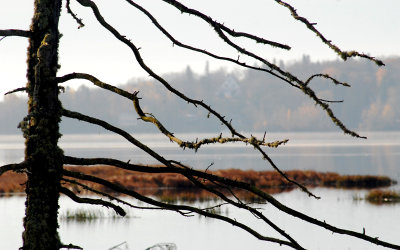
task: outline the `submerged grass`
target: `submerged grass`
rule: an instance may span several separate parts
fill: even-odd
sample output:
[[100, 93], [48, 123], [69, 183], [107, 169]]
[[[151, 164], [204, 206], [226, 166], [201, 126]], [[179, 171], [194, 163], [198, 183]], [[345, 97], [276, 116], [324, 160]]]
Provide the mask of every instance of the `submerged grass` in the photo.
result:
[[127, 215], [124, 217], [119, 216], [115, 212], [111, 211], [105, 212], [103, 210], [99, 209], [90, 209], [78, 208], [76, 209], [69, 209], [59, 215], [59, 219], [63, 221], [71, 222], [72, 221], [85, 223], [88, 222], [93, 222], [100, 219], [111, 219], [113, 220], [123, 218], [128, 218], [131, 216]]
[[63, 214], [60, 215], [60, 219], [69, 221], [72, 220], [80, 222], [84, 222], [91, 221], [101, 218], [104, 218], [104, 215], [102, 211], [98, 210], [78, 209], [76, 210], [68, 210]]

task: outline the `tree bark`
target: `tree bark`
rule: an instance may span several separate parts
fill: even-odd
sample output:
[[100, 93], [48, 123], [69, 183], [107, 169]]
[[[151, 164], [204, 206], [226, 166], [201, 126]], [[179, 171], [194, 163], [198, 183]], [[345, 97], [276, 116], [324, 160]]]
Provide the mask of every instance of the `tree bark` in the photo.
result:
[[58, 222], [57, 218], [59, 205], [58, 204], [62, 166], [63, 151], [58, 147], [58, 139], [60, 138], [59, 125], [61, 114], [61, 106], [58, 96], [59, 92], [57, 83], [49, 79], [56, 76], [58, 65], [58, 48], [59, 38], [58, 25], [61, 8], [61, 0], [35, 0], [35, 8], [30, 29], [32, 35], [29, 40], [28, 57], [27, 61], [28, 67], [27, 73], [28, 115], [20, 124], [25, 138], [25, 159], [28, 163], [27, 172], [28, 179], [26, 185], [26, 209], [24, 221], [23, 244], [23, 250], [49, 250], [59, 249], [61, 245], [58, 235]]

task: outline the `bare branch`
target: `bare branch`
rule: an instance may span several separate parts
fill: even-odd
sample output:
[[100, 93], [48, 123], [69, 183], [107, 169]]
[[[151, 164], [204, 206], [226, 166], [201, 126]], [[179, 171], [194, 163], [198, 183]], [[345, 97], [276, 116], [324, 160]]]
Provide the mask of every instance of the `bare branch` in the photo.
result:
[[96, 194], [102, 196], [107, 197], [109, 200], [114, 201], [114, 200], [120, 203], [130, 207], [132, 208], [139, 209], [148, 210], [146, 209], [152, 210], [156, 210], [160, 208], [150, 207], [148, 207], [136, 206], [130, 203], [116, 197], [117, 196], [110, 195], [108, 194], [92, 188], [77, 181], [65, 178], [62, 178], [62, 180], [68, 183], [79, 186], [88, 191]]
[[3, 95], [7, 95], [18, 92], [27, 91], [27, 88], [25, 87], [20, 87], [22, 88], [18, 88], [7, 92]]
[[82, 23], [82, 19], [78, 18], [76, 14], [74, 13], [70, 7], [70, 0], [66, 0], [66, 5], [67, 13], [71, 15], [72, 17], [78, 24], [79, 25], [78, 28], [79, 29], [85, 26], [83, 22]]
[[0, 167], [0, 176], [6, 172], [11, 171], [21, 171], [27, 167], [28, 163], [24, 161], [20, 163], [10, 164], [4, 165]]
[[187, 141], [183, 141], [175, 136], [165, 128], [162, 124], [157, 118], [152, 115], [148, 117], [142, 110], [139, 104], [139, 98], [136, 98], [133, 102], [135, 109], [137, 113], [143, 121], [152, 123], [158, 128], [160, 132], [167, 136], [170, 140], [177, 143], [180, 147], [185, 148], [194, 149], [196, 152], [202, 145], [211, 144], [222, 144], [234, 142], [243, 142], [247, 144], [252, 144], [250, 145], [256, 144], [260, 146], [274, 147], [275, 148], [279, 146], [288, 142], [290, 140], [286, 139], [281, 141], [277, 141], [268, 143], [263, 140], [258, 140], [254, 137], [248, 138], [226, 137], [222, 137], [222, 132], [219, 136], [211, 138], [205, 138], [199, 141], [193, 142]]
[[320, 77], [332, 80], [333, 83], [337, 85], [341, 85], [347, 87], [351, 87], [348, 83], [342, 82], [341, 82], [327, 74], [315, 74], [313, 75], [307, 79], [304, 83], [304, 85], [308, 85], [310, 82], [312, 80], [317, 77]]
[[105, 201], [100, 199], [84, 198], [76, 196], [73, 192], [68, 189], [64, 187], [61, 187], [60, 192], [66, 195], [73, 200], [78, 203], [83, 203], [95, 205], [101, 205], [110, 208], [114, 209], [114, 210], [117, 214], [121, 216], [125, 216], [126, 214], [126, 212], [120, 207], [110, 202]]
[[81, 114], [77, 112], [74, 112], [63, 109], [62, 111], [62, 115], [64, 116], [83, 121], [103, 127], [105, 129], [113, 132], [120, 135], [133, 144], [163, 164], [167, 165], [169, 164], [167, 160], [142, 143], [125, 131], [114, 126], [102, 120]]
[[309, 30], [310, 30], [318, 36], [321, 40], [321, 41], [327, 45], [340, 56], [343, 60], [347, 60], [348, 58], [355, 57], [361, 57], [373, 61], [379, 66], [383, 66], [385, 65], [381, 60], [375, 59], [375, 58], [362, 53], [360, 53], [356, 51], [342, 51], [339, 47], [335, 45], [329, 40], [324, 37], [315, 27], [316, 23], [311, 23], [304, 17], [298, 15], [296, 9], [289, 4], [280, 0], [275, 0], [276, 2], [285, 7], [290, 11], [293, 18], [305, 24]]
[[0, 36], [8, 37], [10, 36], [14, 36], [25, 37], [27, 38], [31, 37], [31, 31], [22, 30], [12, 29], [9, 29], [5, 30], [0, 30]]
[[300, 87], [301, 90], [313, 100], [314, 100], [316, 104], [320, 106], [327, 114], [331, 119], [334, 124], [341, 129], [344, 133], [357, 138], [366, 139], [366, 137], [362, 136], [355, 132], [347, 128], [340, 119], [337, 118], [332, 110], [329, 105], [316, 96], [315, 92], [310, 88], [303, 84]]
[[[230, 35], [234, 37], [245, 37], [255, 41], [258, 43], [267, 44], [276, 47], [288, 50], [292, 49], [291, 48], [290, 46], [271, 41], [255, 36], [254, 35], [242, 32], [237, 32], [232, 29], [229, 28], [222, 24], [215, 21], [210, 17], [196, 10], [188, 8], [182, 4], [177, 1], [171, 0], [162, 0], [174, 6], [180, 10], [183, 14], [183, 12], [194, 15], [201, 18], [215, 28], [222, 30], [226, 32]], [[132, 1], [126, 0], [130, 2]]]
[[93, 83], [94, 85], [99, 87], [110, 91], [126, 98], [133, 101], [137, 98], [137, 92], [131, 93], [119, 88], [109, 84], [103, 82], [91, 75], [86, 73], [74, 73], [76, 72], [61, 76], [63, 77], [58, 77], [54, 79], [57, 83], [60, 83], [68, 81], [74, 79], [84, 79], [89, 81]]

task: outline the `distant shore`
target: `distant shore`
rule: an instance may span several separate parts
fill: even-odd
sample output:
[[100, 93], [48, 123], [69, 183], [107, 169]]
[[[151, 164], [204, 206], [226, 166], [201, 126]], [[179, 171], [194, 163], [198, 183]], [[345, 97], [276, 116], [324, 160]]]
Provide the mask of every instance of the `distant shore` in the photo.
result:
[[[164, 173], [144, 173], [128, 171], [110, 166], [66, 166], [67, 169], [97, 176], [121, 185], [129, 189], [133, 189], [146, 195], [152, 195], [158, 197], [163, 200], [182, 200], [187, 201], [216, 198], [211, 194], [198, 188], [183, 176], [178, 174]], [[369, 189], [383, 187], [388, 187], [396, 182], [385, 176], [364, 176], [356, 175], [350, 176], [329, 172], [325, 173], [313, 171], [290, 170], [285, 172], [289, 178], [308, 187], [351, 188], [360, 188]], [[293, 184], [284, 179], [276, 171], [260, 171], [232, 169], [211, 171], [210, 173], [235, 180], [246, 182], [272, 194], [282, 192], [289, 191], [295, 188]], [[25, 174], [12, 172], [8, 172], [0, 176], [0, 195], [10, 195], [23, 192], [26, 179]], [[67, 184], [63, 184], [68, 188], [76, 193], [85, 194], [91, 193], [75, 185]], [[86, 182], [82, 183], [103, 192], [110, 191], [99, 185]], [[243, 199], [253, 199], [247, 196]], [[238, 195], [242, 195], [239, 191]]]

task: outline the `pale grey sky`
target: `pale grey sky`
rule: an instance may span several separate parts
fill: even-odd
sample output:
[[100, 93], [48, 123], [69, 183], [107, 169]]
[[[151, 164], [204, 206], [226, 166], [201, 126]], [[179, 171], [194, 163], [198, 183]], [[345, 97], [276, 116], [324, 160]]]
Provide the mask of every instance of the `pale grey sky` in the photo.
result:
[[[400, 55], [398, 47], [400, 43], [400, 19], [398, 15], [400, 8], [400, 0], [290, 0], [289, 3], [296, 7], [298, 14], [307, 17], [309, 21], [318, 23], [317, 28], [329, 39], [344, 50], [357, 50], [377, 57], [393, 55]], [[274, 59], [288, 61], [298, 60], [305, 54], [310, 55], [312, 61], [329, 60], [337, 58], [336, 54], [325, 45], [300, 22], [293, 20], [288, 10], [272, 0], [218, 0], [185, 0], [181, 2], [190, 7], [198, 9], [237, 31], [250, 32], [267, 39], [291, 45], [292, 50], [286, 51], [257, 44], [240, 39], [239, 43], [248, 47], [270, 61]], [[60, 75], [72, 72], [86, 72], [112, 84], [122, 84], [132, 77], [146, 77], [146, 73], [140, 69], [129, 49], [117, 41], [95, 21], [89, 9], [80, 6], [71, 1], [73, 9], [87, 26], [79, 30], [71, 16], [67, 15], [64, 8], [61, 20], [60, 31], [63, 35], [60, 46]], [[181, 71], [189, 64], [195, 72], [204, 71], [206, 61], [209, 61], [211, 70], [221, 67], [232, 69], [232, 65], [214, 60], [193, 52], [186, 51], [175, 46], [160, 33], [143, 14], [122, 0], [98, 0], [97, 3], [105, 18], [138, 46], [146, 63], [160, 74], [173, 71]], [[209, 25], [192, 16], [182, 15], [174, 8], [159, 0], [141, 0], [136, 2], [149, 10], [174, 37], [185, 43], [194, 45], [221, 55], [237, 58], [238, 53], [221, 43]], [[25, 85], [26, 57], [27, 39], [18, 37], [9, 37], [0, 41], [0, 99], [6, 91]], [[0, 6], [0, 29], [28, 29], [32, 13], [33, 1], [1, 1]], [[75, 88], [80, 82], [71, 83], [68, 85]], [[253, 64], [255, 60], [248, 60], [248, 64]]]

